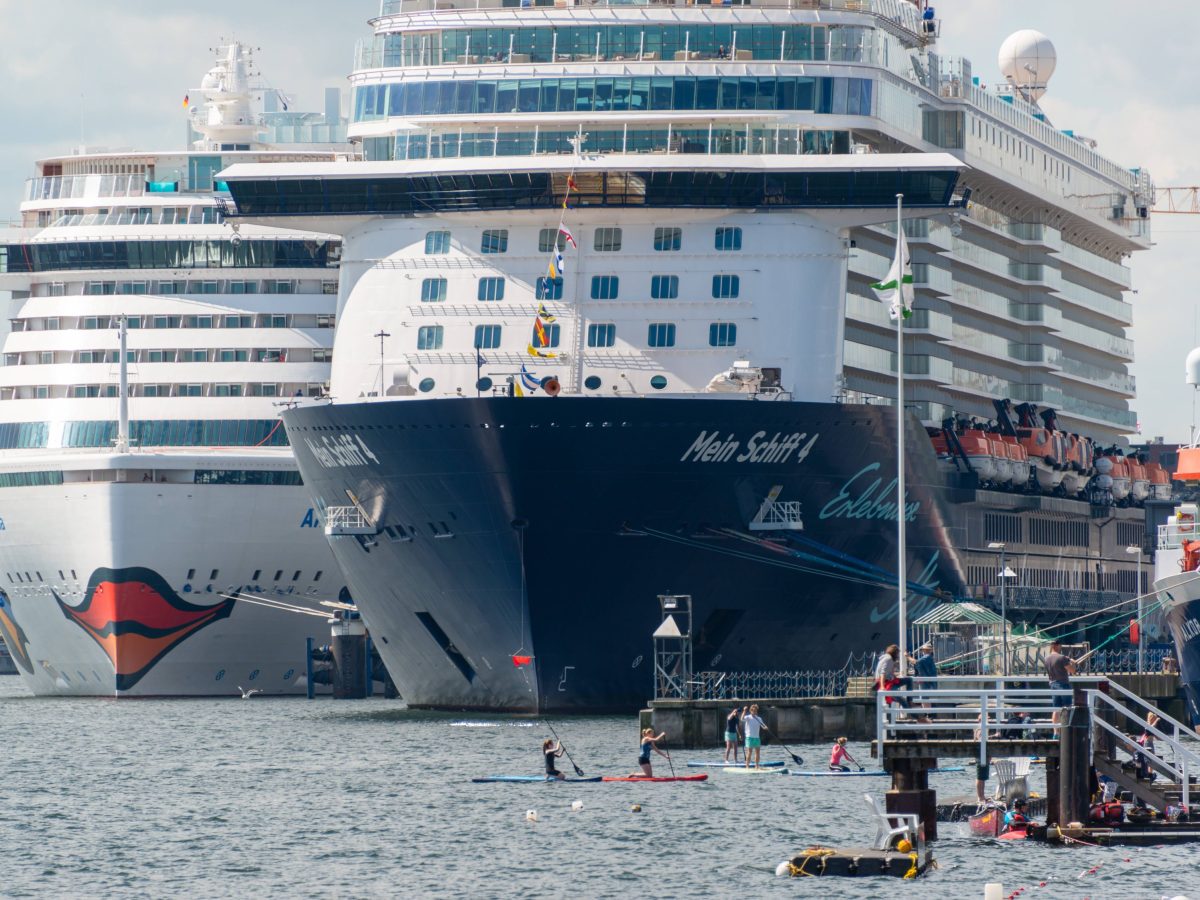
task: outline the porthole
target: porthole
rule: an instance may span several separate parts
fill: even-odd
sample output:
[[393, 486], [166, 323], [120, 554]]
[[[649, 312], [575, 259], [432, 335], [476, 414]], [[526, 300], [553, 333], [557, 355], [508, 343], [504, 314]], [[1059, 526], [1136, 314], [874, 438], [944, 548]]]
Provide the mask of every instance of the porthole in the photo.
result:
[[651, 378], [650, 384], [653, 389], [660, 390], [666, 388], [668, 382], [665, 376], [660, 375], [656, 375]]
[[429, 377], [422, 379], [417, 388], [422, 392], [425, 393], [431, 392], [435, 386], [435, 380]]
[[596, 390], [600, 388], [602, 384], [601, 380], [598, 376], [592, 375], [586, 378], [584, 382], [585, 388], [589, 390]]
[[476, 383], [476, 390], [482, 392], [490, 391], [493, 387], [493, 380], [489, 377], [485, 376], [478, 379]]

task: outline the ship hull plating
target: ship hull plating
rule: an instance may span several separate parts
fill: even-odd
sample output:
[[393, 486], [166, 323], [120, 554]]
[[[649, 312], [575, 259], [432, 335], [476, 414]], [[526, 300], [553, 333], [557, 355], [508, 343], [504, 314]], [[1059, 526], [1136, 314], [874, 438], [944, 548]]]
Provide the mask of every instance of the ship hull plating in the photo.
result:
[[1164, 607], [1167, 625], [1175, 646], [1189, 714], [1193, 723], [1200, 726], [1200, 572], [1184, 572], [1162, 578], [1155, 582], [1155, 588], [1160, 594]]
[[[896, 638], [896, 516], [894, 416], [889, 408], [715, 399], [490, 398], [338, 405], [288, 412], [284, 419], [306, 484], [322, 506], [345, 506], [352, 494], [380, 532], [331, 538], [335, 554], [400, 692], [413, 706], [529, 711], [631, 709], [654, 691], [652, 633], [660, 622], [657, 593], [691, 594], [696, 671], [840, 668], [850, 653], [875, 649]], [[934, 589], [957, 593], [963, 586], [939, 500], [947, 491], [922, 428], [910, 419], [907, 501], [911, 615], [935, 604]], [[779, 505], [764, 518], [764, 500], [774, 491]]]

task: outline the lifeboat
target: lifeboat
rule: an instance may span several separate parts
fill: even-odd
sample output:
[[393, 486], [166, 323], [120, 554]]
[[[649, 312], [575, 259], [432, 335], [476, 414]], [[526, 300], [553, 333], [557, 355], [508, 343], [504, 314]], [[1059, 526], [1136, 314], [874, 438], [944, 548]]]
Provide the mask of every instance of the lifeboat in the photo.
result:
[[1093, 452], [1090, 442], [1074, 434], [1065, 434], [1063, 439], [1066, 468], [1063, 473], [1062, 488], [1067, 496], [1075, 496], [1083, 492], [1089, 483], [1093, 470]]
[[1150, 495], [1153, 500], [1171, 500], [1172, 490], [1169, 473], [1158, 463], [1149, 462], [1144, 465], [1150, 484]]
[[999, 434], [989, 434], [988, 438], [992, 449], [992, 455], [996, 462], [997, 475], [995, 480], [998, 485], [1010, 485], [1014, 479], [1015, 473], [1013, 463], [1008, 454], [1007, 446]]
[[1130, 473], [1131, 488], [1130, 493], [1133, 501], [1140, 504], [1150, 496], [1151, 488], [1149, 478], [1144, 465], [1136, 458], [1128, 458], [1126, 462]]
[[990, 437], [987, 433], [979, 429], [966, 429], [959, 437], [959, 441], [972, 469], [981, 481], [990, 483], [996, 481], [998, 474], [998, 468]]
[[1013, 487], [1019, 489], [1025, 488], [1030, 480], [1030, 467], [1026, 450], [1014, 435], [1002, 435], [1001, 437], [1008, 457], [1013, 470]]
[[1064, 474], [1064, 461], [1063, 442], [1061, 433], [1045, 428], [1018, 428], [1017, 433], [1018, 441], [1025, 449], [1037, 479], [1039, 489], [1050, 494], [1061, 485]]
[[1110, 488], [1114, 502], [1124, 502], [1129, 496], [1132, 488], [1128, 462], [1124, 457], [1112, 455], [1105, 455], [1096, 460], [1096, 471], [1102, 475], [1111, 478], [1111, 484]]

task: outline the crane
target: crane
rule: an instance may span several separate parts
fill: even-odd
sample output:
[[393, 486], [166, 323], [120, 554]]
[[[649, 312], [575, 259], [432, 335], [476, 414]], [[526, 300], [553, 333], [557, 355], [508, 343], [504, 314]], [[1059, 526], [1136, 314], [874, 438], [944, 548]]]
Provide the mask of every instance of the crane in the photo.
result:
[[1156, 197], [1151, 211], [1156, 214], [1200, 214], [1200, 186], [1188, 187], [1155, 187]]

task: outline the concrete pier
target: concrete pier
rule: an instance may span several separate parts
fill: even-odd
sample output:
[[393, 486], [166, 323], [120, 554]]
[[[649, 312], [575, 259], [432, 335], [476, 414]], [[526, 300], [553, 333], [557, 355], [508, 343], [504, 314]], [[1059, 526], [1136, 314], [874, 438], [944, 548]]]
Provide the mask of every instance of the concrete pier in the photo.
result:
[[769, 731], [763, 735], [765, 746], [778, 739], [786, 743], [818, 743], [844, 736], [856, 742], [874, 738], [875, 720], [875, 701], [873, 695], [868, 697], [712, 700], [656, 700], [640, 713], [640, 728], [651, 727], [657, 733], [666, 731], [669, 746], [693, 749], [723, 746], [726, 718], [732, 708], [757, 703]]

